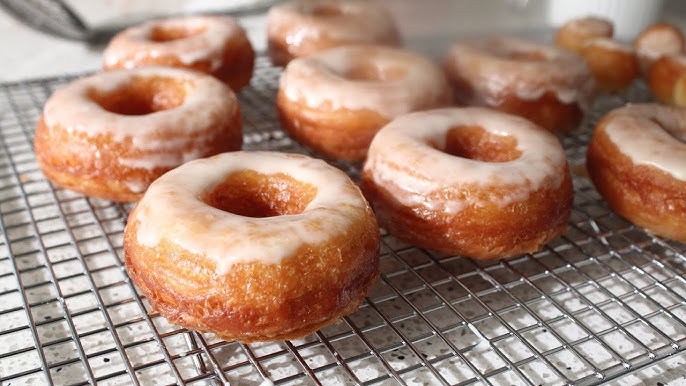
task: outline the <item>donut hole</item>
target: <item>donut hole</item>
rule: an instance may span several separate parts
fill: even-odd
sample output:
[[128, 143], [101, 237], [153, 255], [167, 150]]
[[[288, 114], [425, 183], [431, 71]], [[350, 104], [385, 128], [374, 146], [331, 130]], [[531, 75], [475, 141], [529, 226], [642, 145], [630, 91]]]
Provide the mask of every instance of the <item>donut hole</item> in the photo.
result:
[[344, 10], [341, 7], [334, 4], [323, 4], [321, 5], [316, 5], [312, 7], [308, 10], [308, 13], [314, 16], [327, 17], [332, 17], [341, 16], [345, 14]]
[[544, 53], [536, 51], [510, 51], [504, 54], [504, 58], [517, 61], [536, 62], [545, 62], [549, 60]]
[[275, 174], [262, 174], [252, 170], [247, 170], [232, 173], [204, 197], [204, 201], [209, 205], [220, 210], [247, 217], [259, 218], [298, 214], [303, 213], [308, 204], [315, 198], [317, 190], [314, 186], [297, 180], [283, 173]]
[[677, 127], [673, 127], [670, 125], [664, 123], [655, 117], [651, 117], [647, 119], [664, 130], [669, 136], [682, 143], [686, 143], [686, 131], [681, 130]]
[[164, 77], [134, 77], [131, 82], [127, 82], [126, 84], [111, 91], [103, 92], [93, 89], [89, 93], [90, 98], [104, 109], [110, 112], [122, 115], [143, 115], [165, 110], [169, 110], [178, 107], [183, 103], [186, 92], [185, 81]]
[[519, 158], [523, 154], [517, 148], [517, 143], [516, 139], [510, 136], [503, 136], [491, 133], [478, 126], [457, 126], [452, 128], [447, 132], [445, 140], [445, 148], [440, 150], [446, 153], [454, 156], [486, 162], [508, 162]]
[[187, 38], [201, 34], [206, 30], [206, 26], [202, 25], [173, 25], [159, 24], [152, 27], [149, 38], [152, 42], [167, 42]]
[[342, 75], [346, 79], [354, 81], [367, 81], [384, 82], [400, 80], [405, 77], [407, 71], [405, 67], [388, 65], [381, 66], [371, 62], [362, 61], [347, 69]]

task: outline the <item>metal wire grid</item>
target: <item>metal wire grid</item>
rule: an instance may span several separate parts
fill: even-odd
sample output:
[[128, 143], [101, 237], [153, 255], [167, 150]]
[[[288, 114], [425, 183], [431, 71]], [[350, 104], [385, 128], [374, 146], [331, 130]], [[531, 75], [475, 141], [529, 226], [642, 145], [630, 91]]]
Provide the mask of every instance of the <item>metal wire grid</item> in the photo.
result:
[[[596, 384], [634, 372], [684, 350], [686, 342], [686, 246], [647, 234], [610, 212], [584, 175], [582, 166], [590, 129], [562, 138], [575, 174], [575, 203], [568, 233], [538, 253], [500, 262], [483, 262], [431, 252], [407, 245], [386, 234], [382, 237], [381, 278], [358, 312], [301, 340], [254, 344], [227, 342], [172, 325], [153, 311], [129, 280], [122, 264], [122, 233], [130, 206], [88, 198], [50, 185], [38, 170], [32, 150], [33, 128], [48, 94], [71, 79], [66, 77], [0, 85], [0, 384], [248, 384], [456, 384], [460, 385], [541, 384]], [[245, 118], [245, 148], [306, 152], [279, 129], [273, 105], [279, 70], [260, 57], [252, 85], [239, 96]], [[623, 98], [606, 98], [596, 108], [590, 122]], [[335, 163], [356, 178], [359, 165]], [[646, 95], [640, 88], [629, 98], [640, 99]]]

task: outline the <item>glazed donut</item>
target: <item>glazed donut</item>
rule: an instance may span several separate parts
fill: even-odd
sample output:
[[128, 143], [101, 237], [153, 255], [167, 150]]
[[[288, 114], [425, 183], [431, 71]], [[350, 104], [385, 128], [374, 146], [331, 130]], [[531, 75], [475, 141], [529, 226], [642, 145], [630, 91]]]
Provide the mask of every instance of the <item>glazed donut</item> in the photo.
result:
[[583, 59], [572, 53], [556, 48], [515, 38], [503, 37], [493, 37], [455, 43], [451, 48], [444, 62], [445, 69], [454, 87], [456, 99], [460, 104], [491, 107], [506, 112], [522, 116], [547, 129], [567, 131], [577, 127], [583, 116], [583, 112], [589, 108], [593, 96], [594, 84], [592, 77]]
[[38, 163], [46, 177], [58, 185], [90, 196], [116, 201], [136, 201], [152, 181], [167, 171], [192, 159], [240, 149], [242, 143], [241, 118], [235, 95], [226, 85], [214, 78], [198, 72], [167, 67], [148, 67], [100, 73], [76, 80], [53, 93], [47, 101], [36, 129], [34, 145]]
[[640, 33], [634, 41], [634, 45], [640, 64], [642, 73], [646, 74], [650, 69], [653, 63], [663, 56], [671, 54], [679, 54], [684, 52], [684, 37], [681, 31], [675, 26], [665, 23], [658, 23], [648, 27]]
[[343, 172], [321, 161], [301, 155], [266, 152], [233, 152], [187, 163], [157, 179], [130, 214], [124, 234], [124, 251], [128, 273], [154, 308], [173, 323], [197, 330], [215, 333], [224, 340], [255, 341], [297, 339], [356, 310], [378, 276], [380, 233], [373, 213], [357, 187]]
[[686, 243], [686, 155], [686, 110], [675, 107], [656, 104], [634, 104], [613, 110], [599, 121], [588, 149], [587, 164], [589, 174], [598, 191], [605, 199], [612, 210], [633, 223], [649, 230], [655, 234]]
[[612, 38], [614, 31], [613, 25], [611, 21], [600, 17], [590, 16], [571, 20], [561, 26], [557, 32], [554, 41], [557, 46], [579, 54], [584, 45], [588, 40], [596, 38]]
[[295, 139], [306, 146], [333, 158], [349, 160], [363, 159], [373, 137], [378, 130], [396, 116], [413, 111], [450, 105], [452, 101], [451, 89], [441, 69], [432, 62], [416, 54], [396, 48], [377, 46], [345, 46], [326, 50], [305, 58], [299, 58], [290, 62], [282, 74], [277, 99], [277, 106], [282, 127]]
[[274, 6], [268, 11], [267, 22], [268, 52], [273, 64], [283, 66], [294, 58], [305, 56], [325, 49], [348, 44], [376, 44], [396, 46], [401, 42], [393, 19], [386, 9], [367, 2], [356, 0], [295, 0]]
[[237, 91], [249, 83], [253, 72], [255, 54], [244, 30], [233, 18], [222, 16], [186, 16], [152, 21], [126, 29], [113, 37], [104, 51], [104, 70], [123, 69], [145, 66], [168, 66], [192, 69], [209, 74], [216, 77]]
[[681, 106], [686, 106], [686, 55], [682, 54], [664, 55], [652, 64], [648, 73], [647, 80], [648, 85], [653, 95], [661, 102]]
[[478, 259], [498, 259], [537, 251], [547, 242], [565, 232], [571, 212], [572, 194], [571, 177], [563, 149], [555, 136], [523, 118], [485, 108], [471, 107], [432, 110], [408, 114], [397, 118], [379, 132], [372, 142], [362, 173], [361, 188], [371, 204], [381, 225], [397, 238], [421, 247]]
[[615, 92], [623, 90], [629, 87], [640, 74], [639, 62], [635, 53], [632, 47], [614, 40], [607, 38], [595, 38], [587, 40], [581, 49], [580, 53], [586, 62], [599, 90], [607, 92]]

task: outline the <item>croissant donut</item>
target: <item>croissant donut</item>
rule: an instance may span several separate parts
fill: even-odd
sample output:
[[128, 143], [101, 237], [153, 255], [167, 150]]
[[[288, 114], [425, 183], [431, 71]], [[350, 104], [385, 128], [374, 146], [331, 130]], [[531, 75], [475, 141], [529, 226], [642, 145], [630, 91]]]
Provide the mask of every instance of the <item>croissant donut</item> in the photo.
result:
[[144, 66], [170, 66], [191, 69], [213, 75], [237, 91], [249, 83], [253, 72], [255, 54], [243, 28], [232, 17], [222, 16], [185, 16], [151, 21], [140, 25], [128, 28], [114, 36], [104, 51], [104, 70], [127, 69]]
[[283, 66], [296, 57], [303, 57], [326, 49], [349, 44], [370, 44], [396, 46], [401, 42], [394, 20], [386, 9], [366, 1], [354, 0], [295, 0], [272, 6], [268, 12], [267, 19], [268, 53], [274, 65]]
[[44, 174], [55, 184], [90, 196], [116, 201], [136, 201], [152, 181], [169, 170], [189, 160], [240, 149], [242, 144], [241, 117], [235, 94], [225, 84], [210, 76], [190, 70], [158, 67], [147, 67], [100, 73], [74, 81], [53, 93], [48, 99], [36, 128], [34, 146], [38, 162]]
[[224, 340], [257, 341], [293, 339], [301, 337], [331, 323], [356, 310], [378, 276], [380, 233], [371, 209], [357, 187], [346, 174], [322, 161], [300, 155], [265, 152], [232, 152], [187, 163], [156, 180], [130, 214], [124, 235], [124, 250], [128, 274], [155, 309], [172, 322], [193, 329], [215, 333]]
[[451, 105], [452, 93], [446, 77], [437, 65], [417, 54], [392, 47], [372, 46], [344, 46], [323, 51], [308, 57], [295, 59], [288, 64], [281, 77], [277, 101], [277, 106], [282, 127], [299, 142], [332, 158], [350, 160], [364, 159], [369, 145], [377, 131], [396, 116], [409, 112]]
[[558, 48], [524, 40], [506, 37], [493, 37], [460, 42], [452, 46], [444, 62], [446, 71], [454, 87], [456, 100], [463, 105], [485, 106], [509, 113], [522, 116], [551, 131], [568, 131], [578, 127], [584, 112], [589, 108], [594, 92], [594, 82], [585, 62], [577, 55]]
[[399, 117], [383, 128], [373, 140], [363, 169], [361, 187], [373, 207], [381, 225], [393, 235], [412, 244], [446, 253], [466, 256], [478, 259], [499, 259], [539, 250], [545, 243], [565, 232], [572, 206], [572, 183], [563, 149], [555, 136], [523, 118], [483, 108], [452, 108], [413, 113]]
[[587, 160], [588, 172], [597, 189], [613, 210], [636, 225], [643, 227], [658, 235], [686, 243], [686, 110], [676, 107], [654, 104], [634, 104], [613, 110], [599, 121], [588, 149]]

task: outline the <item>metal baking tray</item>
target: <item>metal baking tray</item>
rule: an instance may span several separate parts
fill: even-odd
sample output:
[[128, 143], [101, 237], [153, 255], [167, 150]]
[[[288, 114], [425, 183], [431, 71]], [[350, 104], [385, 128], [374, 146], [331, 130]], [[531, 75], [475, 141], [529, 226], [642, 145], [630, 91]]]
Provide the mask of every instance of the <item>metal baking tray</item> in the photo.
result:
[[[130, 281], [123, 267], [122, 234], [130, 206], [85, 197], [49, 184], [37, 166], [32, 145], [35, 125], [47, 96], [74, 77], [59, 77], [0, 85], [0, 384], [6, 386], [24, 384], [98, 384], [289, 385], [304, 384], [423, 385], [598, 384], [627, 375], [641, 378], [649, 366], [658, 374], [683, 363], [686, 344], [686, 245], [650, 235], [610, 211], [584, 174], [585, 149], [594, 123], [604, 112], [629, 100], [647, 100], [649, 95], [640, 83], [625, 94], [601, 97], [581, 129], [561, 137], [574, 172], [575, 201], [567, 235], [551, 242], [540, 252], [504, 261], [481, 262], [419, 249], [383, 233], [380, 279], [357, 312], [301, 340], [251, 344], [228, 342], [172, 325], [154, 311]], [[274, 102], [280, 71], [259, 56], [252, 85], [239, 94], [244, 119], [245, 149], [308, 153], [285, 134], [277, 123]], [[357, 179], [360, 164], [333, 162]]]

